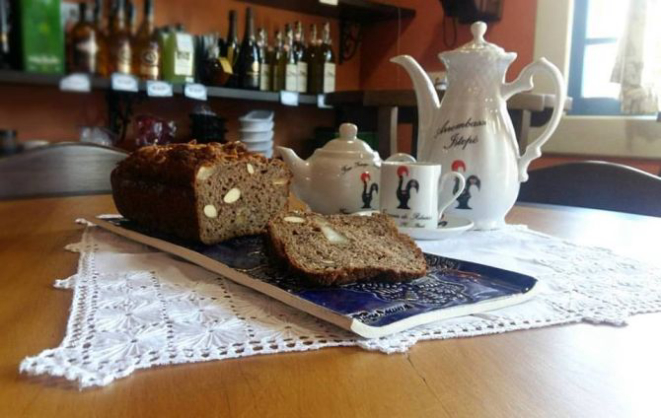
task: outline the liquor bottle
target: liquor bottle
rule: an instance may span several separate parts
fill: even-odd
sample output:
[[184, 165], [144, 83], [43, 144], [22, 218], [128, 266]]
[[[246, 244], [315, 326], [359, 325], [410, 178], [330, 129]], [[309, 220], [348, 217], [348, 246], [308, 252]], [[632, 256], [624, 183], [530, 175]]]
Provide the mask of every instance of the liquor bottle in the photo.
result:
[[272, 57], [272, 90], [277, 92], [278, 91], [284, 90], [285, 84], [286, 65], [287, 61], [286, 52], [284, 48], [282, 32], [276, 29], [275, 38], [275, 45]]
[[169, 33], [164, 37], [163, 60], [163, 78], [173, 83], [189, 83], [194, 82], [195, 66], [194, 67], [195, 57], [194, 41], [192, 35], [186, 33], [182, 25], [177, 25], [176, 29], [170, 28]]
[[160, 70], [160, 64], [161, 54], [158, 36], [154, 29], [154, 17], [153, 0], [146, 0], [144, 4], [144, 13], [143, 20], [137, 32], [134, 40], [133, 57], [133, 73], [141, 78], [145, 80], [157, 80], [161, 77]]
[[205, 56], [202, 63], [201, 76], [201, 82], [210, 86], [220, 86], [223, 84], [222, 75], [223, 73], [221, 64], [219, 59], [220, 51], [217, 41], [215, 44], [210, 46], [205, 52]]
[[252, 9], [249, 6], [246, 10], [246, 21], [244, 38], [240, 48], [240, 51], [236, 67], [239, 80], [239, 84], [241, 88], [253, 90], [258, 90], [260, 86], [260, 75], [259, 70], [260, 62], [259, 49], [255, 40], [254, 29], [254, 25]]
[[272, 76], [272, 52], [268, 44], [268, 36], [265, 29], [261, 28], [258, 32], [258, 38], [257, 42], [259, 50], [260, 62], [260, 82], [259, 89], [262, 91], [267, 91], [271, 90], [272, 82], [271, 78]]
[[285, 28], [286, 37], [285, 46], [284, 46], [286, 54], [285, 75], [285, 83], [284, 90], [296, 92], [298, 89], [298, 71], [295, 51], [294, 48], [293, 30], [288, 23]]
[[237, 34], [236, 11], [234, 10], [230, 10], [229, 15], [229, 21], [228, 34], [224, 44], [224, 48], [221, 53], [228, 61], [232, 67], [233, 73], [228, 81], [228, 86], [234, 87], [238, 86], [237, 67], [236, 67], [240, 50]]
[[64, 73], [66, 69], [66, 59], [65, 34], [61, 11], [61, 0], [11, 0], [9, 4], [10, 16], [10, 51], [12, 56], [13, 68], [29, 72], [60, 74]]
[[131, 37], [126, 23], [125, 6], [125, 0], [118, 0], [112, 14], [109, 27], [108, 42], [108, 74], [117, 73], [131, 74], [132, 66]]
[[96, 55], [96, 74], [103, 76], [107, 76], [108, 74], [107, 66], [108, 60], [107, 35], [103, 26], [103, 0], [95, 0], [93, 14], [93, 23], [96, 34], [96, 38], [98, 51]]
[[93, 74], [97, 72], [96, 66], [98, 50], [97, 37], [95, 28], [87, 19], [87, 2], [78, 3], [79, 9], [79, 20], [72, 28], [69, 33], [69, 52], [68, 54], [69, 62], [68, 72], [77, 72]]
[[11, 67], [10, 58], [9, 27], [9, 8], [6, 0], [0, 0], [0, 69], [8, 69]]
[[321, 81], [320, 85], [321, 89], [320, 93], [329, 93], [335, 91], [336, 70], [335, 57], [332, 47], [332, 43], [330, 35], [330, 23], [326, 22], [323, 27], [321, 44], [318, 50], [318, 61], [320, 64], [318, 68], [320, 73], [317, 78]]
[[294, 41], [294, 45], [293, 43], [295, 57], [297, 64], [297, 90], [299, 93], [303, 93], [307, 92], [309, 59], [306, 54], [307, 49], [306, 49], [302, 23], [298, 20], [295, 24]]
[[318, 93], [315, 89], [318, 70], [316, 72], [317, 65], [316, 65], [319, 42], [317, 35], [317, 29], [316, 25], [312, 24], [310, 26], [310, 39], [304, 55], [304, 61], [308, 63], [308, 69], [307, 92], [310, 93]]
[[135, 7], [134, 3], [130, 0], [126, 0], [126, 18], [128, 30], [131, 36], [134, 36], [136, 32], [135, 28], [136, 18]]

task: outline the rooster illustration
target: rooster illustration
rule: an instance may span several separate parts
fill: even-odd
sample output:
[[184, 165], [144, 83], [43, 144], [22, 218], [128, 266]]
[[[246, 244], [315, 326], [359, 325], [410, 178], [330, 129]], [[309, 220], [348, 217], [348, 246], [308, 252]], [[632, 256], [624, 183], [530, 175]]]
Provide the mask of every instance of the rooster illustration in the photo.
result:
[[377, 183], [372, 183], [368, 190], [368, 183], [370, 179], [371, 181], [371, 176], [369, 172], [363, 172], [360, 177], [364, 185], [362, 196], [363, 204], [362, 209], [372, 209], [371, 204], [374, 192], [378, 193], [379, 187]]
[[[468, 203], [472, 196], [470, 190], [472, 186], [476, 186], [479, 191], [481, 188], [481, 180], [475, 175], [471, 175], [466, 178], [466, 184], [461, 194], [456, 199], [458, 204], [456, 208], [459, 209], [466, 209], [471, 210], [472, 208], [468, 204]], [[452, 164], [452, 171], [458, 171], [461, 169], [462, 173], [466, 171], [466, 167], [465, 163], [461, 160], [455, 160]], [[455, 178], [455, 183], [453, 189], [453, 194], [457, 193], [459, 186], [459, 181]]]
[[397, 198], [400, 203], [398, 207], [400, 209], [411, 209], [408, 205], [408, 201], [410, 200], [411, 194], [410, 192], [413, 187], [419, 193], [419, 183], [414, 178], [408, 181], [405, 188], [403, 186], [404, 179], [404, 175], [409, 176], [409, 171], [406, 166], [402, 166], [397, 169], [397, 174], [399, 178], [399, 182], [397, 192]]

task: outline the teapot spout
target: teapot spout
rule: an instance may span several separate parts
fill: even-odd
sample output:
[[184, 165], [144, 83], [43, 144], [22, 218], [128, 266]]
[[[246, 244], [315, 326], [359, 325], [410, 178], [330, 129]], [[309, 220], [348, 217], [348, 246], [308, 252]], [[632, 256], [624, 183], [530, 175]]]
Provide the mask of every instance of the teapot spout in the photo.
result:
[[432, 126], [435, 112], [440, 108], [440, 102], [432, 82], [429, 77], [420, 65], [409, 55], [401, 55], [391, 58], [391, 62], [401, 65], [407, 72], [413, 83], [417, 99], [419, 131], [418, 138], [418, 149], [423, 150], [423, 142]]
[[307, 186], [310, 180], [310, 167], [308, 162], [300, 158], [292, 149], [280, 146], [277, 146], [276, 149], [283, 159], [294, 175], [293, 188], [294, 193], [301, 199], [305, 201], [305, 196], [307, 192]]

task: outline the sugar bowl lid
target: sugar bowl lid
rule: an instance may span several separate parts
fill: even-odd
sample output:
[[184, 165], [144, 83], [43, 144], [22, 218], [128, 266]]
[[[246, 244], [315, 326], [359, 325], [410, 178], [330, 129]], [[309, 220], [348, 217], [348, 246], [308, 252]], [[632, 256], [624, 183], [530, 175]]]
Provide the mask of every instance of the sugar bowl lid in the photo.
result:
[[343, 123], [339, 129], [340, 137], [330, 141], [322, 148], [316, 151], [325, 154], [341, 154], [354, 153], [365, 154], [365, 157], [372, 157], [376, 154], [371, 147], [364, 141], [358, 138], [357, 137], [358, 129], [356, 125], [349, 123]]

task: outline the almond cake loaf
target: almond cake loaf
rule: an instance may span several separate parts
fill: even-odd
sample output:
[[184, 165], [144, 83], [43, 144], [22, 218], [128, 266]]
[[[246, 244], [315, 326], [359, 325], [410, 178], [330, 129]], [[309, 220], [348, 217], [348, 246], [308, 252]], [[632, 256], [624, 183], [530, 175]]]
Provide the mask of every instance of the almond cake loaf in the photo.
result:
[[111, 180], [115, 205], [123, 216], [153, 230], [173, 235], [186, 240], [199, 241], [206, 244], [213, 244], [235, 237], [263, 233], [270, 218], [287, 207], [290, 183], [292, 174], [284, 162], [248, 152], [240, 142], [224, 144], [197, 144], [193, 143], [143, 147], [133, 153], [125, 160], [119, 163], [112, 173]]
[[269, 242], [272, 252], [293, 270], [322, 285], [336, 285], [371, 279], [398, 281], [424, 276], [427, 272], [427, 266], [422, 252], [411, 238], [398, 232], [396, 225], [390, 218], [382, 214], [375, 214], [371, 216], [331, 215], [326, 216], [314, 213], [293, 211], [280, 213], [268, 223]]

